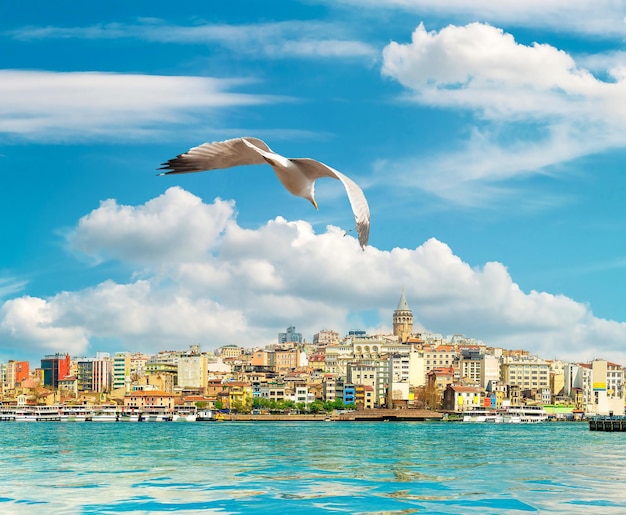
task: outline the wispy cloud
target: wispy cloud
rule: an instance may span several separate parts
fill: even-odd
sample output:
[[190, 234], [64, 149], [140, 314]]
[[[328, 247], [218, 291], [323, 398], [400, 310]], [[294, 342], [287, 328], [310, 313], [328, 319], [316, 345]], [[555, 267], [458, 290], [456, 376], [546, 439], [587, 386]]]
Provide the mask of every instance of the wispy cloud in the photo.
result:
[[5, 36], [23, 40], [48, 39], [112, 39], [129, 38], [157, 42], [188, 44], [216, 44], [234, 51], [239, 55], [261, 55], [271, 58], [351, 58], [376, 57], [377, 49], [369, 44], [350, 37], [346, 27], [341, 24], [315, 21], [287, 21], [240, 25], [224, 24], [173, 25], [157, 20], [147, 20], [142, 23], [131, 25], [115, 23], [83, 27], [31, 26], [5, 32]]
[[465, 23], [476, 20], [502, 25], [549, 29], [556, 32], [585, 34], [603, 38], [623, 38], [626, 34], [626, 4], [618, 0], [578, 0], [574, 2], [570, 0], [527, 0], [523, 1], [513, 0], [394, 0], [316, 0], [320, 3], [352, 7], [361, 11], [365, 10], [378, 11], [382, 9], [413, 13], [423, 16], [438, 16], [455, 23]]
[[485, 197], [502, 194], [507, 180], [548, 171], [554, 166], [583, 156], [626, 145], [626, 73], [611, 61], [611, 68], [605, 70], [608, 80], [602, 80], [578, 64], [571, 55], [548, 44], [523, 45], [502, 30], [482, 23], [473, 23], [462, 27], [450, 25], [438, 31], [427, 31], [422, 23], [416, 28], [410, 43], [391, 42], [383, 51], [383, 75], [396, 80], [406, 88], [405, 101], [448, 109], [462, 109], [475, 115], [471, 137], [461, 149], [431, 158], [426, 164], [431, 172], [426, 175], [424, 161], [405, 160], [394, 166], [413, 169], [407, 181], [449, 200], [472, 205], [484, 202]]
[[0, 277], [0, 298], [5, 298], [14, 295], [19, 292], [23, 290], [27, 283], [27, 281], [18, 279], [14, 277], [8, 276]]
[[44, 71], [0, 70], [0, 134], [6, 138], [57, 141], [70, 138], [78, 140], [96, 137], [114, 139], [155, 137], [168, 130], [170, 125], [191, 124], [225, 107], [254, 105], [279, 101], [277, 97], [239, 93], [235, 90], [251, 82], [247, 79], [221, 79], [205, 77], [144, 75], [94, 72], [77, 72], [67, 73]]

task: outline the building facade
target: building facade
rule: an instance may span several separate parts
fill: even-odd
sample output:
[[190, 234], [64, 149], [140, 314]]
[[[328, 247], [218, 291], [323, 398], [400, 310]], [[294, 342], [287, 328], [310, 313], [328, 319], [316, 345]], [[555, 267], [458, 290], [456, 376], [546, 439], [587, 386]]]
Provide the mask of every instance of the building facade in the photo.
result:
[[77, 362], [77, 386], [79, 391], [110, 392], [112, 387], [113, 365], [112, 361], [107, 358], [80, 358]]
[[69, 354], [64, 354], [58, 353], [54, 355], [48, 355], [41, 359], [41, 368], [43, 375], [43, 385], [51, 387], [53, 389], [57, 389], [59, 380], [64, 378], [70, 374], [71, 367]]
[[114, 355], [112, 368], [113, 370], [112, 389], [119, 389], [123, 388], [130, 392], [131, 372], [131, 356], [130, 352], [119, 352]]

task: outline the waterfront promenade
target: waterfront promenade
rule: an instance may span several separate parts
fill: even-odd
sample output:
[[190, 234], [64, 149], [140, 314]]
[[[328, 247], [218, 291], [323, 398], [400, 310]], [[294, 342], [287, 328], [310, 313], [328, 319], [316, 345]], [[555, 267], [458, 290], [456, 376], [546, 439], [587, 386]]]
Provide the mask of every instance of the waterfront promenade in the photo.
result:
[[343, 411], [330, 414], [323, 413], [321, 414], [230, 414], [224, 415], [224, 420], [231, 421], [242, 421], [293, 422], [302, 421], [313, 422], [318, 421], [322, 422], [327, 421], [416, 421], [440, 420], [444, 417], [442, 413], [427, 410], [415, 409], [371, 409], [373, 410], [351, 411]]

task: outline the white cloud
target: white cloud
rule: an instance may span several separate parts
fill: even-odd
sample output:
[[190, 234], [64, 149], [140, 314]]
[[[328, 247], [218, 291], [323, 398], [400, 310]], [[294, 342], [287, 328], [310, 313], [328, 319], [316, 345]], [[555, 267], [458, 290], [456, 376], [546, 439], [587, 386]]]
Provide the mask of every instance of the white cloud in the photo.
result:
[[220, 79], [205, 77], [144, 75], [95, 72], [68, 72], [0, 70], [0, 135], [29, 139], [48, 140], [80, 139], [102, 137], [117, 139], [154, 137], [163, 132], [163, 125], [174, 124], [181, 126], [222, 108], [266, 103], [277, 99], [263, 96], [237, 93], [231, 90], [248, 82], [240, 79]]
[[83, 325], [76, 326], [68, 323], [64, 320], [66, 314], [60, 304], [53, 299], [48, 300], [27, 296], [6, 301], [0, 308], [0, 336], [4, 348], [8, 348], [17, 354], [27, 351], [37, 351], [47, 354], [57, 352], [79, 353], [87, 347], [89, 334], [87, 328]]
[[[517, 43], [512, 35], [492, 26], [480, 23], [472, 23], [464, 27], [449, 26], [438, 31], [427, 31], [422, 23], [414, 30], [411, 44], [390, 43], [384, 50], [383, 74], [393, 78], [415, 93], [415, 99], [426, 104], [474, 109], [487, 119], [544, 119], [550, 117], [585, 118], [596, 119], [611, 114], [610, 103], [619, 98], [626, 99], [626, 83], [602, 82], [586, 70], [577, 66], [573, 58], [565, 52], [549, 45], [536, 43], [530, 46]], [[624, 111], [619, 108], [614, 118], [621, 117]]]
[[522, 2], [515, 0], [448, 0], [444, 2], [440, 0], [318, 0], [333, 5], [342, 4], [355, 7], [360, 10], [369, 9], [374, 10], [391, 9], [416, 13], [422, 16], [436, 16], [462, 23], [479, 20], [492, 23], [533, 28], [546, 28], [556, 32], [575, 33], [604, 37], [622, 38], [626, 32], [625, 18], [626, 14], [626, 6], [619, 0], [578, 0], [574, 2], [567, 0], [526, 0]]
[[199, 198], [178, 187], [171, 187], [162, 195], [140, 206], [122, 206], [112, 199], [101, 202], [100, 207], [80, 219], [76, 228], [68, 237], [69, 243], [72, 248], [100, 261], [108, 258], [137, 263], [149, 263], [154, 264], [173, 261], [192, 262], [203, 257], [213, 246], [217, 245], [226, 225], [233, 215], [234, 203], [217, 200], [211, 205], [204, 204]]
[[518, 209], [529, 210], [540, 209], [573, 201], [563, 193], [555, 197], [540, 191], [527, 192], [519, 181], [510, 187], [507, 181], [517, 178], [545, 173], [553, 166], [594, 152], [594, 142], [579, 143], [570, 126], [550, 127], [543, 140], [502, 142], [494, 130], [474, 129], [467, 140], [458, 149], [442, 154], [424, 155], [389, 161], [377, 166], [379, 174], [392, 174], [409, 191], [420, 189], [459, 206], [484, 208], [514, 201]]
[[22, 40], [45, 39], [111, 39], [128, 38], [169, 43], [198, 44], [217, 44], [236, 52], [238, 56], [247, 55], [260, 55], [271, 58], [373, 58], [377, 51], [367, 43], [352, 39], [344, 26], [337, 23], [292, 20], [286, 21], [236, 25], [228, 24], [170, 25], [157, 20], [149, 20], [144, 23], [129, 25], [117, 23], [103, 24], [86, 27], [56, 27], [52, 26], [38, 27], [25, 27], [5, 33], [11, 37]]
[[[400, 161], [390, 165], [394, 169], [410, 169], [412, 173], [402, 173], [409, 183], [458, 203], [473, 205], [507, 192], [504, 182], [511, 178], [545, 172], [549, 167], [587, 155], [626, 145], [626, 76], [612, 59], [604, 62], [612, 66], [604, 72], [610, 80], [601, 80], [582, 67], [568, 53], [546, 44], [522, 45], [502, 30], [482, 23], [472, 23], [462, 27], [450, 25], [438, 31], [428, 31], [420, 23], [408, 44], [392, 42], [384, 49], [382, 74], [396, 80], [410, 92], [410, 100], [424, 105], [467, 110], [476, 114], [475, 126], [466, 144], [444, 155]], [[598, 67], [603, 60], [588, 58], [584, 60]]]
[[14, 277], [8, 276], [0, 277], [0, 298], [5, 298], [9, 296], [13, 295], [20, 291], [24, 289], [27, 284], [27, 282]]
[[[218, 200], [207, 206], [185, 191], [175, 188], [141, 206], [120, 206], [109, 200], [82, 219], [75, 230], [88, 251], [143, 267], [143, 279], [120, 284], [109, 280], [94, 287], [41, 299], [24, 296], [5, 302], [0, 309], [0, 339], [18, 352], [51, 350], [78, 353], [123, 349], [155, 352], [163, 348], [183, 348], [197, 342], [207, 350], [227, 343], [249, 346], [262, 345], [275, 341], [276, 333], [293, 324], [309, 338], [321, 328], [331, 328], [345, 334], [355, 320], [363, 320], [368, 327], [388, 326], [403, 285], [417, 324], [441, 334], [461, 333], [504, 348], [524, 348], [548, 358], [587, 359], [601, 357], [625, 362], [626, 324], [595, 318], [589, 306], [564, 296], [534, 291], [522, 292], [501, 263], [489, 262], [478, 268], [470, 267], [445, 244], [432, 238], [416, 249], [396, 248], [385, 252], [370, 246], [362, 253], [355, 239], [334, 226], [317, 235], [308, 223], [276, 218], [255, 231], [238, 226], [232, 204]], [[189, 225], [187, 216], [173, 216], [175, 210], [202, 217], [205, 223]], [[89, 347], [88, 341], [116, 341], [115, 348], [105, 349]], [[172, 244], [187, 248], [172, 253]], [[138, 238], [139, 231], [145, 231], [147, 238]], [[375, 311], [383, 314], [380, 320], [374, 316]]]

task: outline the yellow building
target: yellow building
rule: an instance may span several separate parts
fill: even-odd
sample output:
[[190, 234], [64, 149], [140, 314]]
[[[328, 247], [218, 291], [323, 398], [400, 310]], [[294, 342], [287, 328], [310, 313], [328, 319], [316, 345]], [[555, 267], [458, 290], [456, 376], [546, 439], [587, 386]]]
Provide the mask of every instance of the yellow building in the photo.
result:
[[223, 385], [225, 388], [224, 394], [220, 398], [225, 406], [222, 407], [235, 411], [241, 411], [245, 412], [249, 411], [252, 405], [252, 387], [249, 383], [237, 382], [228, 382]]
[[375, 390], [373, 386], [367, 385], [355, 385], [355, 403], [358, 410], [369, 409], [373, 409], [375, 404]]

